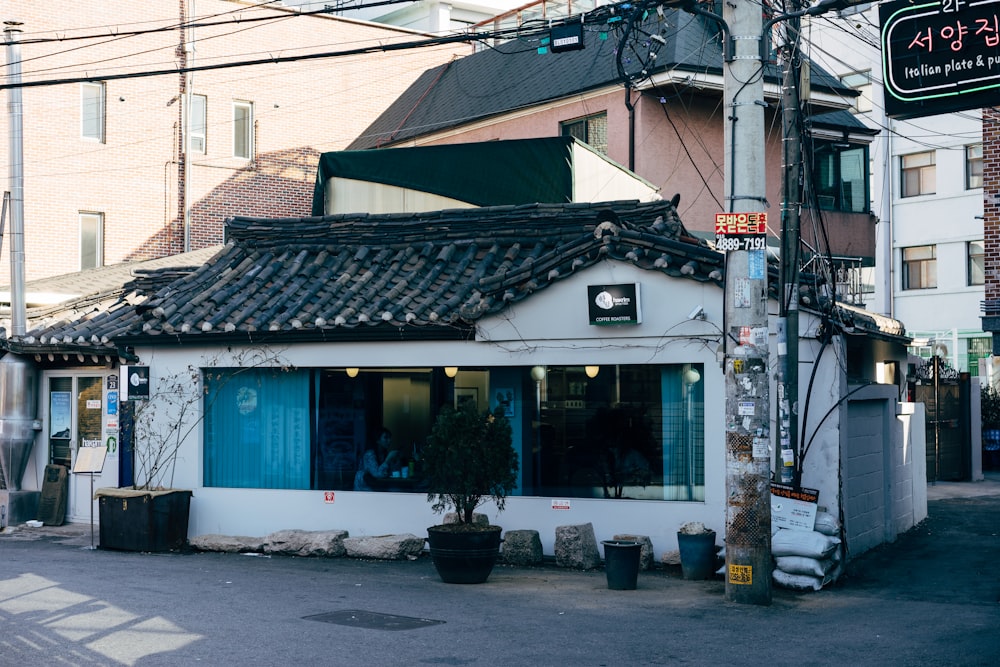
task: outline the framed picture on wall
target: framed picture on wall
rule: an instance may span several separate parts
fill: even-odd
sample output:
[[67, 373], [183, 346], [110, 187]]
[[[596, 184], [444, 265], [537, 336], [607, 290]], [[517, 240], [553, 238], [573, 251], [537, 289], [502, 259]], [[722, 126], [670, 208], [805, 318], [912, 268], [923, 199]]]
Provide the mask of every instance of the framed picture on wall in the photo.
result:
[[496, 388], [493, 392], [493, 405], [491, 406], [495, 414], [500, 414], [508, 418], [512, 418], [515, 414], [514, 407], [514, 393], [512, 389], [508, 388]]
[[473, 405], [478, 409], [478, 388], [474, 387], [455, 387], [455, 405], [456, 409], [471, 401]]

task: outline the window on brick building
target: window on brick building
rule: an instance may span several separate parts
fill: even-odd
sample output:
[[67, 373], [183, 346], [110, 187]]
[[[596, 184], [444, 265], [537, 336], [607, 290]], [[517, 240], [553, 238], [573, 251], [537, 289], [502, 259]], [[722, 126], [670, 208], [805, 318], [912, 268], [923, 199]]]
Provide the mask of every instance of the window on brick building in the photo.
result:
[[206, 150], [207, 108], [207, 96], [195, 94], [191, 96], [191, 114], [189, 126], [189, 131], [190, 151], [204, 154]]
[[983, 144], [966, 145], [966, 189], [983, 188]]
[[253, 106], [251, 102], [243, 101], [234, 101], [233, 108], [234, 130], [233, 156], [239, 158], [252, 159], [253, 153]]
[[588, 144], [597, 151], [605, 155], [608, 151], [607, 134], [607, 112], [597, 114], [569, 121], [560, 122], [560, 130], [561, 136], [572, 136]]
[[81, 137], [88, 139], [95, 140], [103, 143], [105, 139], [105, 85], [101, 83], [81, 83]]
[[966, 243], [967, 263], [967, 284], [970, 286], [981, 285], [985, 285], [985, 253], [983, 241], [971, 241]]
[[103, 213], [83, 212], [79, 216], [79, 224], [80, 270], [88, 269], [103, 266], [104, 262], [103, 253]]
[[937, 284], [936, 279], [936, 246], [931, 245], [902, 248], [902, 289], [906, 290], [936, 288]]
[[908, 197], [931, 194], [935, 194], [936, 180], [936, 159], [934, 151], [924, 152], [901, 156], [901, 197]]

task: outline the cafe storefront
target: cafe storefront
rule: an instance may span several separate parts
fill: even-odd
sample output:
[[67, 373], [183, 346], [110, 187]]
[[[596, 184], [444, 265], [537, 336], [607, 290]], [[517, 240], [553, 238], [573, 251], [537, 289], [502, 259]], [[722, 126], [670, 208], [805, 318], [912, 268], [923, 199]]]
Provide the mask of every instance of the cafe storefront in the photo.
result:
[[[151, 397], [168, 389], [174, 406], [157, 411], [152, 432], [183, 433], [170, 457], [169, 486], [192, 490], [189, 536], [208, 534], [262, 536], [283, 529], [346, 530], [351, 535], [422, 534], [439, 520], [421, 487], [421, 446], [442, 406], [466, 403], [503, 412], [510, 419], [519, 462], [518, 484], [502, 513], [489, 503], [479, 510], [507, 530], [537, 529], [545, 553], [552, 555], [557, 526], [590, 523], [599, 541], [620, 533], [649, 535], [657, 558], [677, 547], [676, 530], [686, 522], [701, 522], [721, 535], [726, 529], [726, 385], [721, 356], [724, 333], [724, 255], [687, 235], [670, 201], [464, 208], [407, 215], [351, 215], [281, 220], [240, 218], [229, 221], [230, 242], [202, 266], [135, 281], [117, 302], [89, 318], [32, 330], [38, 340], [65, 340], [69, 332], [80, 357], [93, 346], [147, 370]], [[896, 322], [881, 323], [865, 313], [840, 310], [838, 322], [853, 331], [851, 347], [824, 314], [801, 310], [800, 366], [809, 368], [809, 414], [823, 417], [809, 429], [811, 448], [803, 482], [820, 489], [822, 503], [839, 506], [840, 422], [851, 381], [871, 382], [877, 361], [906, 351]], [[398, 463], [369, 490], [354, 490], [363, 453], [388, 428]], [[39, 447], [34, 476], [39, 477], [50, 453]], [[884, 338], [884, 350], [872, 347], [868, 331]]]

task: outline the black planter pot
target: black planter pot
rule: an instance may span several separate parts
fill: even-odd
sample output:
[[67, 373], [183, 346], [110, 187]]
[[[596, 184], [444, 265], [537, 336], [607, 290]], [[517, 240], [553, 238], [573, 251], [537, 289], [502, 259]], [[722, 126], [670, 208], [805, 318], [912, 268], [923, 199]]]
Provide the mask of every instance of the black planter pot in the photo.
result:
[[716, 534], [714, 530], [699, 534], [685, 534], [678, 531], [677, 535], [683, 578], [687, 580], [703, 580], [712, 577], [716, 568]]
[[187, 544], [191, 490], [147, 491], [122, 489], [98, 490], [100, 531], [100, 549], [151, 552], [162, 552], [182, 549]]
[[438, 574], [444, 583], [471, 584], [482, 583], [486, 581], [494, 566], [499, 554], [502, 527], [496, 526], [489, 526], [477, 531], [454, 531], [450, 525], [428, 527], [429, 551]]

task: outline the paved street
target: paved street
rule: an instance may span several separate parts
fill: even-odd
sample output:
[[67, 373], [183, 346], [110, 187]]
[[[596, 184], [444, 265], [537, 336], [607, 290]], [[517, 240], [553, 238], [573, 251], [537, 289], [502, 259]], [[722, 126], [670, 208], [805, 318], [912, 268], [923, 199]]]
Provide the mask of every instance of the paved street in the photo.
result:
[[15, 530], [0, 537], [0, 665], [46, 666], [57, 665], [476, 665], [842, 665], [994, 665], [1000, 648], [1000, 480], [931, 486], [930, 518], [894, 544], [857, 559], [836, 584], [814, 594], [775, 589], [771, 607], [755, 607], [725, 602], [723, 581], [683, 581], [678, 567], [640, 573], [638, 591], [608, 591], [604, 572], [572, 572], [553, 567], [527, 568], [498, 567], [484, 586], [441, 584], [427, 557], [413, 562], [374, 562], [344, 559], [307, 559], [206, 553], [154, 555], [91, 550], [89, 526]]

